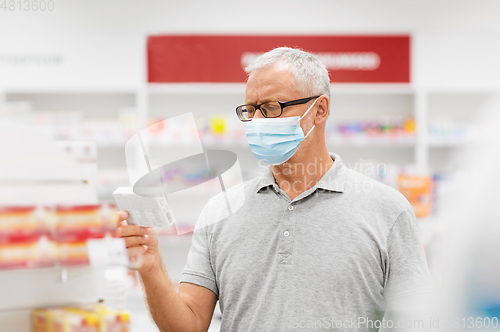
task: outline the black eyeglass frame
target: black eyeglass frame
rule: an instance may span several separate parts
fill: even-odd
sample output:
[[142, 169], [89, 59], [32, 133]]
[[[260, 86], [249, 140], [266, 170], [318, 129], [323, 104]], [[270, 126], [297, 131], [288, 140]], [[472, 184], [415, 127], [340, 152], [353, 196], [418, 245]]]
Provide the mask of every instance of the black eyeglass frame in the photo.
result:
[[[308, 102], [313, 99], [320, 97], [321, 95], [311, 97], [303, 98], [286, 102], [277, 101], [277, 102], [280, 106], [280, 114], [276, 116], [267, 116], [261, 111], [262, 115], [266, 118], [275, 118], [281, 116], [285, 107], [304, 104]], [[250, 121], [254, 118], [248, 119], [242, 119], [240, 116], [239, 108], [240, 109], [244, 106], [251, 106], [255, 108], [254, 113], [256, 110], [260, 110], [260, 107], [265, 104], [272, 102], [276, 102], [274, 101], [270, 101], [268, 102], [262, 103], [258, 105], [244, 104], [237, 107], [236, 108], [236, 113], [241, 122], [246, 122]]]

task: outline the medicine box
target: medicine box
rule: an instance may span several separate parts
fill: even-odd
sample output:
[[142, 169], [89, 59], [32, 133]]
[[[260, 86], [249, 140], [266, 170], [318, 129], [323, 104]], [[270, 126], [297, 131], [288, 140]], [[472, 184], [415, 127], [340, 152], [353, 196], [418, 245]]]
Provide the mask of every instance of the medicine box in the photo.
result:
[[119, 187], [113, 194], [118, 206], [120, 210], [129, 212], [128, 224], [137, 225], [147, 227], [169, 227], [175, 223], [175, 221], [164, 194], [160, 189], [155, 196], [141, 196], [134, 194], [134, 193], [131, 187]]

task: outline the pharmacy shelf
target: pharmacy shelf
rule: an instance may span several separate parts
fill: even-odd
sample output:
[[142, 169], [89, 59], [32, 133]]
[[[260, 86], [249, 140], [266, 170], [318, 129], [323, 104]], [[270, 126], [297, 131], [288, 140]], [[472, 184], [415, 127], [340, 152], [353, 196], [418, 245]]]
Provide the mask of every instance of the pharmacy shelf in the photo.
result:
[[328, 140], [327, 143], [330, 146], [357, 147], [415, 147], [415, 137], [402, 137], [398, 138], [394, 137], [386, 137], [382, 136], [374, 137], [366, 136], [348, 137], [338, 136]]
[[[210, 149], [220, 149], [221, 147], [238, 148], [249, 148], [246, 141], [227, 140], [227, 139], [220, 140], [216, 140], [204, 139], [202, 142], [203, 147]], [[184, 149], [189, 148], [196, 149], [200, 147], [196, 144], [188, 142], [159, 142], [151, 142], [149, 143], [152, 148]], [[96, 141], [97, 148], [125, 148], [126, 141]]]
[[97, 303], [104, 298], [104, 269], [87, 266], [80, 266], [76, 267], [62, 267], [31, 269], [0, 270], [0, 288], [4, 301], [0, 301], [0, 312], [10, 311], [25, 310], [32, 308], [52, 306], [55, 305], [80, 305]]
[[[9, 181], [9, 185], [0, 185], [0, 200], [4, 206], [29, 205], [37, 206], [74, 205], [95, 205], [98, 201], [94, 185], [93, 163], [95, 160], [90, 152], [94, 151], [93, 144], [73, 142], [56, 142], [37, 132], [21, 126], [16, 127], [6, 126], [0, 130], [0, 148], [4, 162], [0, 163], [3, 167], [0, 177]], [[31, 310], [35, 308], [65, 305], [97, 304], [101, 300], [105, 300], [105, 276], [103, 267], [83, 266], [0, 270], [0, 325], [2, 331], [29, 332], [32, 327], [27, 325], [31, 320]], [[18, 260], [31, 257], [32, 253], [22, 249], [7, 251], [9, 247], [5, 247], [3, 252], [8, 260], [13, 258]], [[87, 158], [88, 168], [76, 161], [83, 157]], [[83, 152], [74, 156], [72, 152]], [[86, 178], [85, 185], [79, 184]], [[88, 155], [82, 151], [89, 151]]]
[[[374, 138], [360, 137], [358, 138], [337, 138], [328, 140], [327, 145], [332, 147], [337, 146], [357, 148], [386, 147], [415, 147], [415, 138], [396, 139]], [[214, 141], [210, 141], [204, 140], [202, 144], [207, 149], [233, 148], [238, 149], [249, 149], [248, 142], [246, 141], [232, 141], [228, 140]], [[157, 148], [179, 149], [192, 148], [198, 148], [198, 146], [190, 143], [182, 143], [177, 142], [176, 144], [164, 142], [153, 142], [150, 147]], [[111, 141], [96, 141], [97, 147], [100, 148], [125, 148], [126, 141], [115, 142]]]
[[472, 146], [480, 146], [487, 142], [489, 116], [497, 114], [500, 109], [500, 91], [489, 88], [465, 87], [459, 88], [430, 88], [426, 90], [425, 120], [422, 124], [426, 132], [423, 138], [426, 145], [428, 157], [427, 163], [431, 171], [438, 171], [443, 168], [451, 171], [458, 168], [460, 163], [456, 160], [459, 149]]
[[[332, 146], [361, 147], [415, 147], [415, 137], [394, 138], [386, 137], [343, 137], [342, 136], [326, 140], [327, 144]], [[215, 149], [223, 147], [228, 148], [241, 148], [248, 149], [249, 147], [246, 139], [240, 140], [233, 140], [225, 138], [220, 138], [214, 139], [206, 138], [202, 140], [202, 145], [206, 148]], [[159, 141], [155, 142], [150, 142], [150, 146], [154, 148], [166, 148], [173, 149], [198, 148], [198, 145], [187, 142], [164, 142]], [[94, 140], [91, 138], [85, 138], [87, 140], [96, 142], [97, 148], [125, 148], [126, 140]], [[452, 143], [459, 144], [462, 142], [454, 141]]]
[[428, 142], [429, 148], [457, 148], [469, 146], [478, 143], [474, 141], [474, 140], [462, 137], [434, 137], [430, 136]]
[[[378, 119], [381, 114], [392, 116], [409, 116], [415, 119], [417, 131], [414, 137], [401, 139], [377, 139], [332, 137], [327, 143], [331, 152], [338, 152], [346, 160], [375, 160], [394, 163], [415, 164], [422, 173], [431, 171], [438, 158], [446, 158], [446, 154], [440, 152], [461, 148], [471, 142], [463, 138], [433, 137], [430, 133], [430, 125], [435, 115], [441, 113], [453, 119], [463, 120], [483, 112], [500, 93], [490, 89], [427, 89], [407, 84], [331, 84], [332, 113], [330, 121], [335, 123], [351, 120], [360, 121]], [[112, 119], [118, 123], [118, 115], [123, 107], [133, 110], [138, 128], [144, 128], [149, 119], [164, 118], [192, 111], [197, 117], [205, 112], [222, 114], [228, 117], [234, 116], [234, 106], [244, 99], [245, 84], [141, 84], [134, 88], [120, 87], [105, 87], [57, 88], [35, 87], [19, 89], [12, 87], [0, 91], [0, 103], [26, 99], [31, 100], [37, 109], [56, 110], [81, 110], [85, 119]], [[94, 303], [103, 298], [102, 291], [103, 281], [95, 279], [103, 277], [99, 271], [89, 267], [76, 267], [68, 270], [67, 282], [63, 282], [61, 267], [34, 271], [0, 271], [0, 288], [4, 302], [4, 312], [0, 307], [0, 321], [13, 331], [29, 331], [29, 308], [54, 304]], [[191, 240], [191, 235], [171, 235], [161, 234], [160, 239], [165, 256], [174, 252], [167, 260], [167, 265], [173, 276], [177, 277], [182, 271]], [[97, 140], [98, 152], [98, 167], [126, 170], [124, 154], [125, 139], [107, 140]], [[204, 140], [207, 148], [220, 148], [238, 151], [239, 158], [249, 150], [246, 140], [232, 140], [222, 139], [211, 142]], [[424, 235], [430, 238], [444, 230], [438, 218], [419, 218], [419, 224]], [[135, 317], [137, 331], [143, 331], [148, 315]], [[166, 145], [160, 142], [156, 147], [174, 149], [187, 149], [189, 145]], [[85, 97], [93, 98], [99, 104], [95, 110], [85, 102]], [[241, 163], [243, 167], [255, 167], [256, 163], [249, 163], [251, 156]], [[20, 285], [23, 287], [7, 287], [7, 285]], [[214, 321], [214, 330], [217, 330], [217, 321]], [[112, 201], [112, 196], [102, 195]], [[73, 283], [70, 291], [65, 289]], [[95, 280], [90, 285], [87, 280]]]
[[[362, 157], [363, 151], [370, 148], [414, 148], [413, 162], [424, 173], [430, 170], [430, 150], [438, 148], [459, 148], [471, 143], [464, 138], [440, 138], [432, 137], [429, 132], [429, 122], [440, 112], [453, 117], [463, 118], [468, 110], [472, 117], [483, 111], [479, 109], [491, 99], [498, 98], [499, 92], [490, 88], [428, 88], [416, 87], [411, 84], [331, 84], [332, 98], [332, 113], [330, 121], [338, 122], [352, 118], [358, 120], [371, 120], [378, 117], [385, 112], [390, 115], [411, 116], [415, 118], [417, 130], [415, 138], [411, 140], [376, 140], [335, 138], [328, 141], [328, 146], [334, 148], [348, 148], [359, 149], [359, 156]], [[86, 106], [82, 108], [84, 117], [101, 118], [105, 113], [118, 115], [121, 106], [135, 110], [138, 128], [150, 118], [164, 118], [190, 111], [197, 112], [219, 113], [229, 117], [234, 116], [234, 105], [244, 99], [245, 83], [188, 83], [184, 84], [143, 84], [134, 88], [118, 87], [107, 87], [55, 88], [37, 87], [23, 88], [7, 87], [0, 92], [1, 99], [7, 102], [29, 98], [33, 99], [35, 106], [41, 103], [41, 108], [62, 109], [66, 102], [66, 110], [79, 110], [79, 98], [83, 96], [92, 96], [105, 102], [115, 104], [114, 109], [102, 110], [85, 113]], [[205, 146], [209, 148], [247, 149], [246, 141], [221, 139], [214, 142], [206, 142]], [[99, 149], [123, 149], [127, 140], [97, 140]], [[49, 98], [53, 98], [55, 107], [46, 107]], [[103, 153], [100, 160], [106, 159], [109, 153]], [[175, 148], [162, 143], [157, 146]], [[115, 158], [112, 152], [108, 157]], [[470, 108], [478, 104], [482, 106]], [[189, 148], [188, 144], [181, 148]]]
[[37, 91], [29, 90], [22, 91], [18, 90], [8, 90], [3, 93], [5, 102], [11, 103], [28, 101], [32, 106], [34, 111], [76, 111], [80, 114], [82, 118], [95, 118], [99, 119], [106, 118], [111, 118], [118, 115], [121, 110], [128, 109], [135, 109], [136, 91], [114, 89], [110, 89], [106, 91], [84, 91], [62, 90], [63, 91], [41, 90]]

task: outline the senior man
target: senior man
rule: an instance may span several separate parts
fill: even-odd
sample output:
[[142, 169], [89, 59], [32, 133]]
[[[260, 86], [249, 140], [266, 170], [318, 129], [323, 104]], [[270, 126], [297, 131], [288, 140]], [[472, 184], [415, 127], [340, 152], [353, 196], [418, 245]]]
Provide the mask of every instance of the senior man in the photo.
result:
[[[152, 231], [122, 222], [117, 232], [125, 239], [130, 256], [144, 251], [144, 263], [139, 270], [151, 314], [161, 331], [207, 331], [218, 299], [222, 314], [221, 331], [281, 331], [327, 329], [372, 331], [380, 328], [386, 309], [400, 299], [430, 293], [433, 288], [412, 207], [402, 195], [393, 189], [346, 168], [338, 155], [328, 152], [325, 140], [325, 124], [329, 115], [330, 87], [328, 72], [323, 64], [312, 54], [296, 49], [282, 47], [259, 56], [247, 69], [248, 75], [245, 104], [236, 108], [237, 115], [244, 123], [249, 143], [254, 155], [270, 165], [265, 174], [243, 184], [245, 199], [243, 206], [231, 215], [218, 221], [226, 206], [220, 197], [214, 197], [205, 207], [198, 222], [207, 225], [194, 232], [187, 263], [182, 275], [179, 291], [175, 292], [163, 268], [156, 237]], [[122, 213], [122, 221], [128, 214]]]

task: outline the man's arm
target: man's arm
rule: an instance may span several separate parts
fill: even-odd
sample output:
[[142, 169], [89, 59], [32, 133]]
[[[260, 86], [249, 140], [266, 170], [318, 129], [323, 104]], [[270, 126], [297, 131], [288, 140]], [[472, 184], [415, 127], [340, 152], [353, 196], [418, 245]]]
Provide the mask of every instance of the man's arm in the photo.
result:
[[153, 229], [126, 224], [128, 213], [122, 212], [120, 216], [120, 225], [117, 230], [117, 234], [125, 240], [129, 256], [132, 262], [137, 259], [143, 253], [142, 265], [138, 270], [145, 292], [150, 312], [159, 329], [163, 332], [174, 331], [182, 331], [199, 332], [208, 330], [216, 303], [217, 297], [212, 291], [204, 287], [188, 283], [181, 283], [178, 294], [174, 289], [163, 266], [158, 246], [158, 239]]
[[435, 290], [432, 279], [430, 275], [426, 258], [417, 222], [412, 208], [410, 207], [398, 216], [388, 236], [387, 243], [388, 259], [386, 267], [384, 294], [387, 303], [388, 309], [396, 311], [413, 311], [428, 307], [435, 299]]

